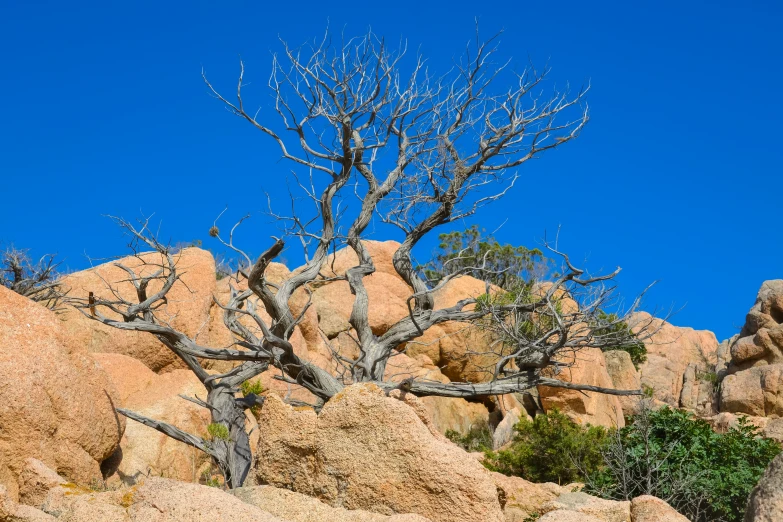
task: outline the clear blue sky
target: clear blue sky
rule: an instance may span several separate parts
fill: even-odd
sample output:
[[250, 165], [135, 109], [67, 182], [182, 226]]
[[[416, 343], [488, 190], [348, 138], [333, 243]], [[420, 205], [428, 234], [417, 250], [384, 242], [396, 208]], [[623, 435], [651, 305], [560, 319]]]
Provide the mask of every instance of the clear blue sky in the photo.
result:
[[619, 290], [629, 297], [653, 280], [661, 280], [646, 306], [686, 306], [672, 322], [715, 331], [720, 339], [736, 333], [763, 280], [783, 277], [783, 148], [781, 144], [783, 62], [783, 5], [780, 1], [536, 2], [275, 2], [200, 1], [178, 2], [45, 2], [32, 0], [0, 2], [0, 192], [0, 241], [31, 248], [34, 254], [58, 252], [73, 270], [87, 266], [86, 253], [94, 257], [124, 254], [125, 239], [102, 213], [132, 218], [155, 211], [165, 236], [179, 242], [200, 239], [212, 247], [206, 232], [216, 214], [228, 203], [232, 218], [248, 211], [256, 216], [243, 241], [255, 254], [265, 247], [273, 228], [264, 222], [262, 190], [284, 197], [283, 179], [290, 166], [277, 161], [279, 154], [262, 135], [228, 113], [207, 92], [199, 77], [202, 65], [218, 87], [233, 89], [239, 54], [247, 64], [248, 91], [260, 103], [269, 103], [264, 88], [278, 35], [297, 43], [321, 34], [327, 24], [358, 34], [369, 28], [391, 40], [404, 37], [430, 59], [433, 68], [445, 69], [473, 34], [475, 16], [487, 36], [503, 28], [502, 55], [552, 65], [554, 80], [580, 85], [590, 79], [592, 120], [579, 139], [527, 165], [519, 172], [524, 178], [507, 198], [475, 217], [490, 231], [508, 219], [497, 235], [503, 242], [530, 245], [562, 224], [561, 247], [593, 269], [623, 267]]

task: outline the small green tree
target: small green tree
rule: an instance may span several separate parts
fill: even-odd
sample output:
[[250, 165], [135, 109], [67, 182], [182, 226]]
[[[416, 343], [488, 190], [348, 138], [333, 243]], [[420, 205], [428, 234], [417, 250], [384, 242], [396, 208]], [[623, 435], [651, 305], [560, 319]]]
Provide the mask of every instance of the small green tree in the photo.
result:
[[539, 415], [533, 420], [522, 419], [515, 427], [514, 441], [508, 449], [487, 453], [484, 463], [489, 469], [509, 475], [519, 476], [534, 482], [554, 482], [562, 484], [585, 480], [586, 476], [597, 472], [603, 465], [603, 451], [608, 441], [608, 430], [599, 426], [582, 426], [575, 423], [564, 414], [555, 409], [544, 415]]
[[509, 291], [516, 291], [520, 288], [547, 275], [551, 270], [551, 261], [543, 255], [541, 250], [499, 243], [492, 235], [486, 235], [483, 229], [475, 225], [465, 230], [440, 234], [438, 249], [430, 262], [419, 268], [433, 285], [447, 275], [460, 272], [488, 282]]

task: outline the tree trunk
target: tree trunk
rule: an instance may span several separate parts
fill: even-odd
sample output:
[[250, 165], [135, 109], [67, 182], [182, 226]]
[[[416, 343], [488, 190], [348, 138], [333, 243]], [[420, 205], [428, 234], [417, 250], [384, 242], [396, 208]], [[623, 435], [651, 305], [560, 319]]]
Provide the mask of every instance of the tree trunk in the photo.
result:
[[228, 428], [229, 436], [227, 440], [219, 437], [213, 437], [210, 443], [214, 460], [224, 475], [226, 485], [230, 489], [241, 487], [247, 477], [252, 461], [252, 456], [248, 434], [245, 428], [246, 419], [243, 405], [237, 403], [234, 393], [225, 387], [218, 386], [209, 392], [207, 401], [213, 408], [211, 412], [213, 423], [222, 425]]

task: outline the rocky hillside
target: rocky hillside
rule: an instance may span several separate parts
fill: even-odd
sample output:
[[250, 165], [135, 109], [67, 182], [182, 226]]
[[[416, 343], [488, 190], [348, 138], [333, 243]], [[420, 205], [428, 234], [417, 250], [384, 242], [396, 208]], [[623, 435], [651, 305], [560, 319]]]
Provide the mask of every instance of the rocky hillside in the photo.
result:
[[[204, 485], [212, 480], [211, 464], [203, 453], [114, 413], [121, 406], [206, 437], [210, 418], [206, 410], [181, 397], [198, 397], [205, 391], [199, 382], [170, 351], [152, 336], [105, 327], [72, 308], [58, 314], [0, 287], [0, 439], [0, 520], [240, 520], [521, 521], [536, 513], [541, 521], [644, 521], [685, 520], [660, 499], [642, 496], [628, 503], [604, 500], [579, 492], [580, 485], [537, 484], [487, 471], [474, 456], [443, 437], [448, 430], [465, 433], [475, 426], [491, 425], [496, 449], [510, 442], [517, 420], [557, 408], [578, 423], [620, 428], [637, 407], [637, 399], [541, 386], [528, 392], [474, 402], [440, 397], [418, 398], [397, 390], [387, 395], [372, 384], [349, 386], [319, 411], [285, 404], [288, 399], [314, 404], [315, 398], [305, 389], [279, 380], [271, 369], [257, 378], [266, 391], [264, 407], [247, 417], [255, 463], [248, 486], [232, 493]], [[711, 332], [680, 328], [639, 313], [630, 327], [652, 321], [659, 329], [647, 343], [648, 359], [636, 369], [627, 352], [579, 351], [557, 378], [571, 382], [623, 389], [648, 388], [657, 403], [688, 409], [724, 428], [736, 421], [735, 414], [748, 414], [772, 436], [781, 433], [783, 349], [783, 281], [765, 283], [739, 337], [720, 344]], [[405, 347], [389, 362], [386, 378], [397, 382], [411, 376], [444, 382], [488, 380], [486, 356], [474, 355], [491, 340], [462, 324], [444, 323]], [[182, 250], [177, 264], [184, 275], [171, 291], [162, 317], [203, 345], [221, 349], [233, 340], [212, 297], [223, 303], [230, 291], [228, 279], [217, 281], [213, 256], [197, 247]], [[304, 317], [290, 339], [298, 355], [338, 374], [338, 355], [357, 352], [348, 320], [353, 297], [345, 280], [318, 285], [310, 299], [302, 292], [292, 297], [292, 309]], [[407, 313], [406, 301], [411, 291], [390, 264], [398, 243], [367, 242], [378, 272], [366, 280], [373, 333], [379, 335]], [[75, 297], [118, 295], [132, 297], [135, 291], [121, 268], [108, 264], [66, 276], [63, 282]], [[436, 308], [485, 292], [485, 283], [467, 276], [455, 279], [435, 294]], [[326, 264], [338, 276], [357, 262], [352, 250], [340, 250]], [[290, 274], [288, 267], [273, 263], [267, 271], [273, 282]], [[140, 260], [131, 256], [121, 262], [132, 269], [140, 268]], [[232, 369], [218, 360], [209, 369], [216, 373]]]

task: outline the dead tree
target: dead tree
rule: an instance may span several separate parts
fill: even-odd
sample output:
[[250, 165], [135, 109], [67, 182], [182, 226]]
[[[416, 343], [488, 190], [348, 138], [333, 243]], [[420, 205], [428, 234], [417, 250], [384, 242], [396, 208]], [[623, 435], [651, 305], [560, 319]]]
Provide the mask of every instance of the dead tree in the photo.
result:
[[37, 262], [33, 262], [28, 255], [28, 251], [15, 248], [11, 246], [4, 251], [0, 260], [0, 284], [19, 294], [42, 304], [52, 310], [58, 310], [63, 294], [63, 289], [58, 281], [59, 277], [58, 269], [60, 262], [55, 262], [56, 256], [52, 254], [47, 254], [40, 258]]
[[[411, 250], [433, 229], [468, 217], [510, 191], [526, 162], [577, 137], [589, 119], [584, 89], [574, 93], [543, 90], [547, 72], [528, 68], [516, 74], [505, 64], [493, 64], [496, 48], [492, 40], [469, 45], [464, 57], [444, 76], [432, 76], [421, 57], [403, 66], [404, 48], [392, 50], [372, 33], [334, 46], [329, 38], [295, 49], [282, 42], [283, 54], [275, 58], [269, 83], [278, 122], [274, 125], [249, 112], [243, 99], [244, 69], [242, 62], [234, 101], [220, 94], [204, 76], [207, 87], [230, 111], [244, 119], [279, 147], [281, 157], [293, 165], [299, 188], [313, 215], [295, 209], [292, 215], [273, 214], [286, 229], [255, 262], [233, 242], [236, 224], [226, 239], [216, 224], [209, 232], [243, 260], [232, 277], [232, 297], [223, 304], [224, 322], [236, 338], [234, 346], [223, 348], [202, 346], [155, 315], [179, 277], [174, 251], [160, 243], [144, 221], [139, 227], [118, 219], [137, 245], [157, 251], [161, 262], [154, 272], [144, 277], [126, 268], [138, 296], [134, 302], [122, 298], [82, 300], [75, 305], [93, 319], [120, 329], [152, 333], [183, 360], [208, 390], [206, 400], [190, 399], [211, 411], [213, 422], [226, 427], [230, 436], [206, 440], [123, 409], [119, 412], [211, 455], [232, 488], [242, 485], [252, 463], [244, 410], [260, 403], [258, 396], [236, 398], [242, 383], [273, 367], [281, 379], [308, 389], [323, 405], [350, 383], [372, 382], [388, 392], [400, 384], [383, 380], [387, 364], [403, 345], [422, 336], [429, 328], [452, 320], [495, 332], [497, 361], [487, 382], [434, 382], [421, 379], [406, 379], [405, 389], [418, 396], [481, 397], [522, 391], [541, 384], [620, 395], [638, 394], [638, 390], [615, 390], [557, 380], [559, 353], [626, 342], [617, 335], [594, 335], [608, 324], [598, 312], [612, 292], [605, 286], [620, 270], [604, 276], [588, 276], [564, 255], [564, 275], [529, 292], [500, 296], [488, 288], [486, 296], [467, 297], [449, 308], [436, 308], [432, 294], [462, 273], [449, 274], [431, 288], [414, 267]], [[289, 303], [296, 292], [309, 293], [313, 286], [338, 279], [347, 281], [354, 298], [350, 320], [361, 355], [354, 359], [338, 356], [344, 371], [337, 374], [299, 357], [289, 341], [305, 310], [293, 311]], [[371, 330], [368, 312], [373, 305], [363, 282], [377, 270], [361, 239], [374, 219], [403, 231], [404, 239], [392, 258], [395, 270], [410, 288], [409, 315], [378, 336]], [[282, 282], [270, 282], [264, 272], [292, 238], [303, 243], [306, 263]], [[325, 274], [329, 253], [341, 245], [353, 249], [359, 262], [337, 278]], [[201, 362], [205, 360], [237, 361], [237, 366], [223, 375], [209, 375]], [[576, 309], [564, 310], [559, 303], [566, 297], [579, 300], [580, 294], [591, 296]], [[350, 219], [338, 207], [339, 198], [358, 196], [356, 204], [348, 204]], [[153, 280], [159, 290], [150, 295]]]

